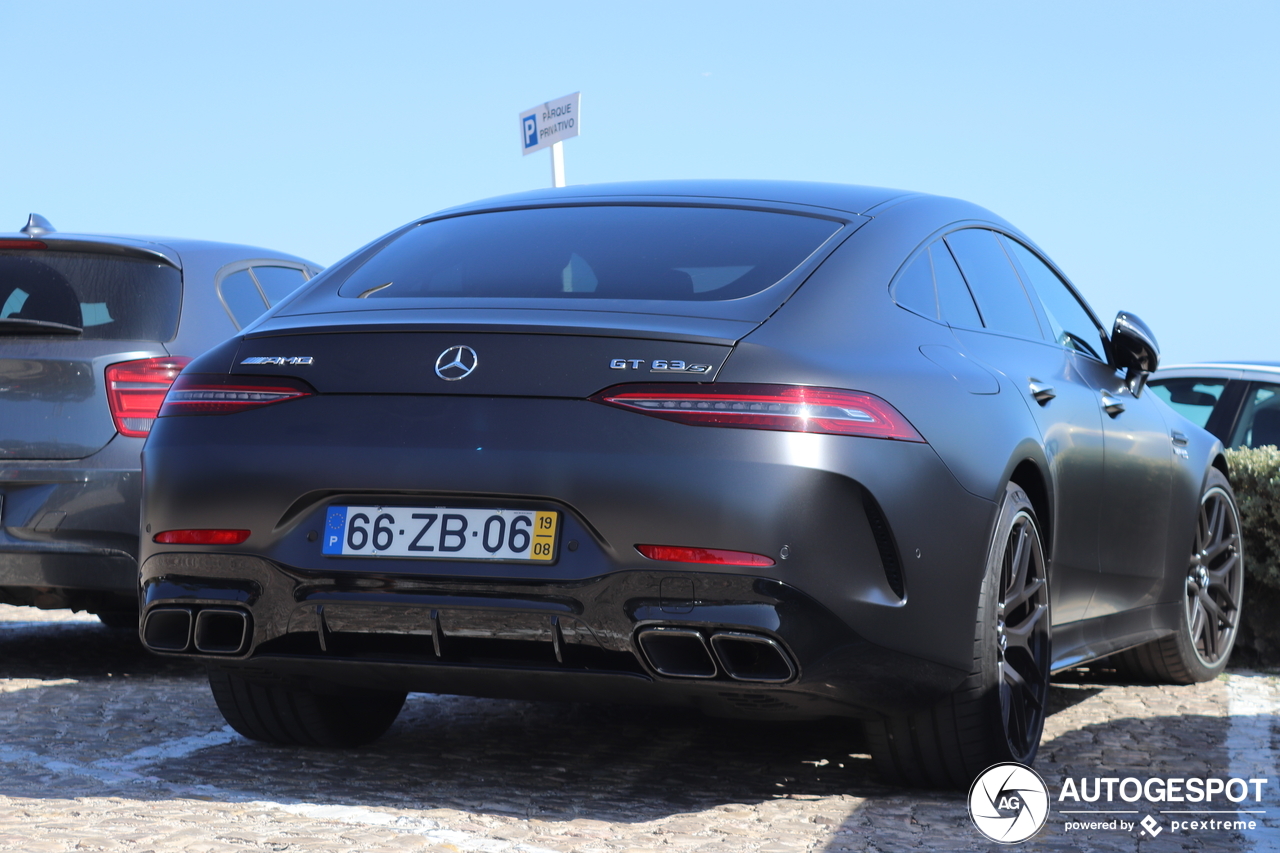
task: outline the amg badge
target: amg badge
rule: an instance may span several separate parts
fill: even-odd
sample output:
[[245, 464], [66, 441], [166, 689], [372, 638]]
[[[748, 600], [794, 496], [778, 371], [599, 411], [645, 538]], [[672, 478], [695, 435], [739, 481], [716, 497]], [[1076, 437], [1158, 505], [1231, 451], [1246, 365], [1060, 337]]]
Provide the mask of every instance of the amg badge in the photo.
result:
[[309, 356], [302, 356], [300, 357], [250, 357], [241, 361], [240, 364], [245, 365], [309, 365], [314, 363], [313, 357]]

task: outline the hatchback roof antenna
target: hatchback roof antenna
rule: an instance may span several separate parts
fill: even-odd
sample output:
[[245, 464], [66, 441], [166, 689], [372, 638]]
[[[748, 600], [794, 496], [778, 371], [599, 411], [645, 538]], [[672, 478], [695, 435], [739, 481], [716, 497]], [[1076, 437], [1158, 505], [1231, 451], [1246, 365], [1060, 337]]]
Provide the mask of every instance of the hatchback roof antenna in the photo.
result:
[[36, 236], [52, 232], [56, 230], [52, 224], [44, 217], [36, 213], [31, 213], [26, 226], [20, 229], [20, 233]]

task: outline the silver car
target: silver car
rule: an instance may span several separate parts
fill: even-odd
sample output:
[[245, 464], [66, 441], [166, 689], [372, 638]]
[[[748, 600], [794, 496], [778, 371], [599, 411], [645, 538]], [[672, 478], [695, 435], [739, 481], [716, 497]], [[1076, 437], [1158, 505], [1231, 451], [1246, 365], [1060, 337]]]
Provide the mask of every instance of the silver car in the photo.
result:
[[21, 231], [0, 236], [0, 602], [50, 609], [67, 608], [95, 613], [108, 625], [136, 627], [140, 452], [169, 385], [189, 360], [240, 330], [321, 270], [301, 258], [262, 248], [195, 240], [59, 233], [43, 218], [33, 213]]
[[1155, 393], [1181, 414], [1216, 436], [1228, 447], [1260, 447], [1266, 445], [1280, 445], [1280, 362], [1215, 362], [1169, 366], [1155, 373], [1149, 383]]

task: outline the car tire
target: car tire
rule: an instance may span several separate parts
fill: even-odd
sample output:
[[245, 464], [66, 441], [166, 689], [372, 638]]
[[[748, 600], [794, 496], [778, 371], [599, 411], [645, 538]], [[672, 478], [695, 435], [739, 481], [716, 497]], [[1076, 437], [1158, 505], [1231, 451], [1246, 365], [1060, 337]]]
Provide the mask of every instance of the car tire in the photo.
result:
[[1208, 681], [1222, 673], [1226, 666], [1238, 632], [1243, 594], [1244, 569], [1240, 518], [1233, 491], [1226, 477], [1218, 469], [1211, 469], [1203, 487], [1186, 575], [1184, 605], [1177, 629], [1172, 635], [1118, 654], [1111, 659], [1122, 675], [1148, 681], [1187, 684]]
[[394, 722], [406, 699], [405, 692], [348, 689], [335, 693], [323, 693], [245, 677], [233, 671], [210, 667], [209, 682], [217, 705], [226, 720], [238, 732], [249, 739], [278, 744], [330, 747], [349, 747], [369, 743], [382, 736]]
[[993, 764], [1011, 761], [1029, 765], [1035, 758], [1045, 719], [1051, 666], [1049, 596], [1046, 559], [1039, 525], [1027, 494], [1015, 484], [1008, 484], [999, 512], [978, 600], [971, 672], [951, 695], [927, 711], [867, 721], [866, 734], [873, 760], [881, 776], [891, 783], [918, 787], [967, 789], [975, 777]]

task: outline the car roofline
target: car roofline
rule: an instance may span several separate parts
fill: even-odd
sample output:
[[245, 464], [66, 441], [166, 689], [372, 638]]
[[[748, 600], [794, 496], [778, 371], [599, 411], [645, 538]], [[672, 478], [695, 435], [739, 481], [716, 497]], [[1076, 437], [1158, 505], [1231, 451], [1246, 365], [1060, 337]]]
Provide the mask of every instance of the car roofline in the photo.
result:
[[173, 249], [163, 244], [140, 238], [113, 235], [75, 234], [60, 232], [50, 232], [34, 235], [18, 233], [0, 235], [0, 240], [15, 242], [24, 241], [42, 244], [52, 250], [88, 251], [125, 256], [157, 258], [180, 270], [182, 266], [179, 254]]
[[1177, 370], [1218, 369], [1254, 371], [1270, 373], [1280, 373], [1280, 363], [1254, 362], [1204, 362], [1198, 363], [1177, 364], [1161, 366], [1156, 373]]
[[643, 201], [650, 203], [666, 200], [678, 203], [753, 204], [832, 211], [845, 215], [865, 216], [910, 197], [925, 195], [917, 192], [869, 186], [797, 181], [735, 180], [668, 180], [587, 184], [555, 189], [541, 189], [487, 198], [437, 211], [419, 219], [437, 218], [445, 215], [486, 211], [495, 208], [524, 207], [609, 201], [625, 203]]

